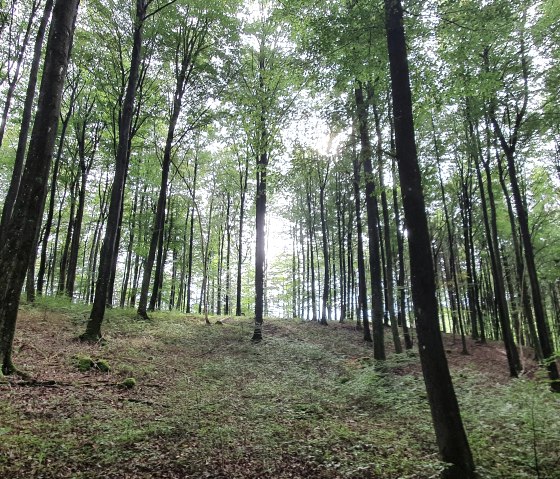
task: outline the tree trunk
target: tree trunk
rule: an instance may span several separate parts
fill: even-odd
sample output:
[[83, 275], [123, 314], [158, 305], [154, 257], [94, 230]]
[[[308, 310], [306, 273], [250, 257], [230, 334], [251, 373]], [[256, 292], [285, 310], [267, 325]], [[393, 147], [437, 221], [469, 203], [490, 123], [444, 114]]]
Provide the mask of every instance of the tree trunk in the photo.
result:
[[414, 134], [412, 103], [403, 19], [403, 12], [400, 0], [385, 0], [386, 24], [391, 78], [396, 148], [402, 197], [408, 234], [412, 290], [421, 362], [437, 440], [442, 460], [449, 464], [444, 473], [445, 477], [457, 479], [472, 479], [476, 477], [472, 456], [462, 422], [446, 359], [438, 324], [438, 312], [430, 240]]
[[6, 229], [8, 222], [11, 217], [14, 204], [18, 191], [22, 172], [24, 165], [25, 154], [31, 121], [37, 81], [45, 32], [51, 15], [53, 4], [53, 0], [47, 0], [44, 9], [40, 24], [36, 35], [33, 58], [30, 71], [24, 104], [16, 154], [9, 188], [5, 199], [0, 222], [0, 245], [3, 244]]
[[504, 149], [506, 153], [510, 182], [516, 208], [527, 271], [531, 288], [536, 324], [539, 336], [542, 353], [545, 359], [552, 390], [560, 393], [560, 378], [550, 338], [549, 330], [545, 315], [539, 281], [535, 264], [533, 248], [526, 209], [523, 203], [517, 177], [514, 155], [512, 149]]
[[[154, 274], [154, 278], [152, 290], [148, 307], [149, 311], [153, 312], [160, 307], [161, 299], [161, 294], [167, 251], [168, 242], [164, 242], [166, 228], [170, 234], [170, 229], [172, 217], [169, 217], [165, 222], [163, 226], [159, 231], [158, 246], [157, 255], [155, 264], [156, 268]], [[171, 211], [171, 194], [167, 202], [167, 208]]]
[[57, 292], [58, 295], [64, 295], [65, 293], [66, 276], [68, 264], [68, 258], [74, 225], [75, 219], [75, 212], [77, 191], [79, 184], [77, 176], [72, 179], [70, 187], [70, 210], [65, 240], [63, 246], [60, 262], [59, 276]]
[[97, 341], [101, 338], [101, 327], [104, 317], [113, 261], [117, 251], [117, 238], [119, 227], [119, 220], [122, 207], [123, 194], [127, 174], [129, 141], [132, 121], [136, 89], [142, 56], [142, 30], [146, 14], [147, 0], [136, 0], [136, 12], [133, 39], [133, 45], [128, 82], [119, 125], [119, 136], [114, 176], [105, 235], [102, 247], [94, 300], [91, 314], [84, 333], [81, 337], [82, 340]]
[[[262, 340], [263, 307], [264, 307], [264, 278], [265, 256], [265, 237], [266, 205], [266, 179], [268, 160], [268, 153], [264, 151], [258, 155], [257, 164], [257, 180], [256, 203], [256, 243], [255, 266], [255, 325], [252, 340], [257, 342]], [[265, 147], [267, 139], [267, 132], [263, 123], [262, 140], [263, 149]]]
[[499, 179], [506, 202], [512, 235], [512, 246], [515, 254], [516, 266], [516, 275], [519, 287], [519, 300], [522, 305], [524, 314], [530, 333], [532, 345], [534, 349], [537, 361], [543, 361], [544, 359], [541, 347], [535, 327], [533, 312], [531, 306], [531, 297], [525, 272], [522, 247], [519, 243], [518, 234], [518, 229], [516, 225], [515, 216], [509, 192], [505, 180], [505, 175], [502, 168], [502, 161], [499, 155], [496, 155], [498, 164], [499, 174]]
[[[78, 144], [78, 151], [80, 174], [77, 209], [73, 224], [72, 239], [69, 256], [65, 292], [69, 298], [73, 298], [80, 245], [81, 233], [85, 206], [86, 190], [86, 185], [89, 174], [100, 139], [101, 129], [101, 122], [94, 125], [89, 121], [94, 102], [89, 102], [88, 98], [85, 105], [85, 111], [76, 128], [76, 137]], [[88, 130], [91, 130], [91, 135], [90, 142], [87, 141]]]
[[378, 172], [379, 186], [381, 193], [381, 199], [383, 219], [383, 234], [385, 250], [385, 274], [386, 282], [385, 286], [386, 296], [386, 308], [388, 312], [394, 347], [397, 354], [402, 353], [402, 346], [399, 335], [398, 328], [398, 321], [395, 313], [394, 302], [394, 293], [393, 258], [391, 225], [388, 204], [386, 189], [384, 185], [383, 172], [383, 151], [382, 132], [378, 109], [374, 103], [373, 107], [374, 121], [377, 139], [376, 152], [376, 156], [378, 163]]
[[79, 0], [57, 0], [53, 14], [53, 19], [46, 49], [46, 55], [39, 95], [38, 106], [30, 142], [27, 159], [11, 219], [8, 225], [5, 241], [0, 250], [0, 299], [0, 356], [2, 363], [1, 373], [9, 374], [15, 371], [12, 361], [12, 349], [19, 301], [41, 213], [37, 207], [37, 201], [44, 202], [59, 117], [63, 86], [73, 38], [75, 22]]
[[327, 227], [325, 213], [325, 191], [329, 170], [327, 165], [324, 177], [320, 178], [320, 185], [319, 189], [320, 197], [320, 214], [322, 237], [323, 260], [324, 266], [324, 277], [322, 299], [321, 317], [320, 322], [323, 325], [327, 325], [327, 307], [329, 300], [330, 278], [330, 268], [328, 244], [328, 240]]
[[249, 154], [245, 154], [244, 168], [241, 168], [241, 163], [238, 157], [240, 196], [239, 218], [238, 229], [238, 235], [239, 233], [238, 244], [237, 273], [236, 276], [236, 309], [235, 316], [242, 316], [242, 308], [241, 304], [242, 296], [242, 275], [243, 253], [243, 232], [245, 209], [245, 205], [248, 182]]
[[139, 183], [137, 183], [135, 188], [132, 209], [130, 214], [129, 227], [129, 239], [127, 249], [127, 253], [125, 261], [125, 270], [121, 289], [119, 306], [124, 309], [126, 301], [132, 266], [132, 260], [135, 234], [138, 200], [138, 195]]
[[227, 195], [226, 225], [226, 281], [225, 288], [224, 311], [225, 316], [230, 314], [231, 288], [231, 218], [231, 210], [232, 202], [231, 195], [228, 190]]
[[43, 290], [44, 278], [46, 267], [48, 241], [51, 231], [54, 212], [55, 199], [59, 174], [60, 163], [62, 158], [62, 154], [67, 128], [73, 112], [73, 107], [77, 93], [77, 88], [73, 88], [71, 94], [68, 111], [65, 117], [62, 118], [62, 125], [52, 176], [49, 199], [49, 207], [42, 240], [40, 262], [37, 283], [37, 290], [38, 294], [42, 294]]
[[[521, 369], [521, 364], [511, 329], [508, 306], [505, 293], [504, 277], [499, 252], [496, 206], [495, 203], [489, 162], [489, 158], [485, 163], [482, 157], [480, 159], [484, 166], [486, 177], [489, 208], [487, 209], [483, 193], [480, 194], [483, 199], [483, 215], [491, 264], [498, 317], [501, 328], [508, 361], [510, 376], [517, 377], [518, 373]], [[479, 166], [477, 166], [478, 181], [481, 186], [481, 192], [483, 192], [483, 184]], [[490, 221], [488, 218], [488, 210], [490, 213]], [[487, 147], [489, 153], [489, 140]]]
[[186, 313], [191, 314], [191, 294], [192, 276], [193, 254], [194, 230], [194, 211], [196, 199], [197, 176], [198, 172], [198, 158], [195, 154], [194, 163], [194, 171], [192, 193], [191, 199], [192, 203], [191, 210], [191, 218], [189, 236], [188, 266], [188, 272], [186, 289]]
[[[448, 248], [449, 250], [449, 263], [444, 259], [444, 268], [448, 266], [448, 270], [446, 270], [446, 274], [448, 281], [448, 292], [452, 308], [453, 334], [456, 334], [458, 325], [461, 333], [462, 347], [462, 354], [468, 354], [465, 335], [464, 334], [462, 318], [462, 307], [460, 299], [461, 295], [459, 286], [457, 269], [461, 268], [456, 261], [455, 250], [455, 240], [445, 192], [441, 170], [441, 161], [439, 149], [439, 143], [436, 134], [433, 116], [431, 122], [435, 155], [438, 169], [438, 174], [441, 194], [444, 210], [444, 216], [446, 227]], [[452, 288], [451, 284], [453, 284], [454, 290]]]
[[372, 315], [374, 358], [378, 360], [386, 360], [384, 340], [382, 271], [380, 253], [379, 222], [379, 213], [375, 185], [373, 180], [372, 151], [369, 134], [368, 115], [368, 102], [364, 98], [364, 94], [361, 82], [358, 82], [355, 93], [356, 106], [361, 148], [360, 156], [364, 173], [366, 199], [367, 221], [370, 274], [372, 293]]
[[310, 182], [310, 178], [308, 178], [306, 182], [307, 215], [308, 237], [308, 267], [310, 274], [311, 304], [311, 321], [318, 321], [317, 312], [316, 289], [316, 278], [315, 261], [314, 246], [315, 234], [314, 212], [312, 198], [312, 190]]
[[338, 256], [339, 262], [339, 288], [341, 293], [340, 296], [340, 314], [339, 321], [344, 322], [346, 318], [347, 305], [346, 270], [346, 254], [344, 242], [345, 234], [345, 208], [346, 202], [342, 200], [342, 196], [340, 180], [340, 175], [337, 173], [336, 180], [336, 207], [337, 229]]
[[[25, 33], [15, 61], [15, 66], [8, 58], [7, 67], [8, 87], [6, 94], [2, 116], [0, 122], [0, 148], [2, 145], [12, 100], [20, 77], [21, 68], [25, 57], [25, 54], [31, 33], [34, 19], [40, 4], [40, 0], [34, 0], [31, 9], [27, 23]], [[43, 20], [47, 12], [47, 8], [44, 9]], [[46, 20], [47, 22], [50, 14], [50, 6]]]
[[357, 154], [354, 152], [353, 158], [354, 178], [354, 194], [356, 222], [357, 240], [357, 256], [358, 278], [358, 303], [357, 311], [358, 323], [363, 324], [364, 336], [364, 341], [369, 342], [373, 341], [370, 328], [368, 316], [367, 286], [363, 243], [363, 231], [361, 215], [360, 182], [360, 167]]

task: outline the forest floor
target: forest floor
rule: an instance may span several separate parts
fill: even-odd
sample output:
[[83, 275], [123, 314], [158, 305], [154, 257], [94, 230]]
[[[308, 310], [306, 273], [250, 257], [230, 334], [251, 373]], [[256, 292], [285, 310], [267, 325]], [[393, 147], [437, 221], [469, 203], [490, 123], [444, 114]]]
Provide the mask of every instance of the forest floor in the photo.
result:
[[[201, 317], [188, 317], [175, 313], [156, 313], [151, 321], [135, 321], [133, 311], [109, 310], [104, 326], [105, 344], [85, 345], [76, 339], [83, 330], [89, 309], [82, 305], [49, 304], [46, 300], [35, 306], [21, 308], [14, 347], [14, 362], [34, 379], [11, 378], [0, 386], [0, 478], [356, 478], [435, 478], [441, 470], [417, 353], [393, 355], [387, 331], [389, 358], [381, 368], [372, 361], [372, 350], [352, 324], [331, 323], [328, 327], [292, 320], [266, 320], [263, 341], [257, 345], [250, 342], [252, 327], [250, 318], [228, 318], [220, 324], [205, 325]], [[445, 335], [445, 344], [467, 432], [481, 478], [560, 478], [560, 398], [549, 391], [531, 359], [525, 358], [528, 373], [521, 379], [509, 380], [505, 354], [499, 343], [483, 345], [468, 341], [470, 355], [461, 355], [461, 341]], [[126, 378], [134, 378], [136, 384], [126, 388]]]

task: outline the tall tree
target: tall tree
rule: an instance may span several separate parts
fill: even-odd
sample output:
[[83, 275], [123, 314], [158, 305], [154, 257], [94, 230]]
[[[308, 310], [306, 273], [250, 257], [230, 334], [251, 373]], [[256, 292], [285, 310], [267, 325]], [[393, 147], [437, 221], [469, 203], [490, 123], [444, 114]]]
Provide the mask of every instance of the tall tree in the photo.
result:
[[92, 311], [84, 333], [80, 339], [88, 341], [98, 341], [101, 337], [101, 327], [104, 317], [114, 256], [118, 245], [117, 240], [124, 189], [126, 179], [128, 164], [129, 141], [133, 116], [136, 91], [142, 57], [143, 28], [148, 16], [148, 8], [155, 0], [136, 0], [136, 8], [133, 32], [133, 43], [128, 81], [119, 124], [119, 133], [115, 164], [115, 169], [106, 229], [102, 247]]
[[79, 0], [57, 0], [54, 7], [52, 23], [47, 44], [45, 61], [39, 95], [38, 105], [25, 166], [5, 240], [0, 250], [0, 267], [3, 273], [0, 279], [0, 354], [3, 374], [10, 374], [16, 370], [12, 362], [12, 348], [20, 296], [33, 245], [39, 223], [40, 212], [37, 206], [37, 200], [42, 204], [46, 194], [47, 181], [55, 142], [63, 88], [72, 43]]
[[403, 204], [408, 234], [412, 291], [421, 362], [437, 440], [442, 459], [451, 465], [445, 471], [445, 477], [457, 479], [472, 479], [476, 477], [474, 463], [462, 422], [439, 330], [438, 311], [431, 247], [415, 139], [409, 69], [403, 19], [403, 9], [400, 0], [385, 0], [386, 25], [391, 81], [396, 151]]
[[37, 32], [35, 40], [33, 58], [30, 70], [18, 140], [18, 144], [9, 188], [4, 203], [0, 225], [0, 244], [2, 244], [8, 223], [12, 213], [13, 206], [19, 187], [21, 176], [23, 170], [29, 131], [31, 125], [32, 113], [36, 90], [36, 87], [41, 59], [41, 55], [45, 34], [53, 7], [53, 0], [47, 0], [45, 4], [43, 14]]
[[171, 38], [174, 57], [174, 69], [176, 80], [173, 96], [166, 140], [162, 162], [162, 168], [160, 188], [148, 255], [145, 262], [141, 289], [137, 313], [141, 318], [148, 319], [147, 310], [148, 291], [155, 257], [156, 249], [162, 246], [158, 240], [163, 237], [163, 231], [165, 220], [165, 207], [168, 188], [169, 174], [177, 125], [183, 102], [183, 97], [189, 85], [199, 55], [205, 46], [209, 23], [207, 17], [192, 12], [187, 8], [182, 21], [177, 27], [176, 35]]

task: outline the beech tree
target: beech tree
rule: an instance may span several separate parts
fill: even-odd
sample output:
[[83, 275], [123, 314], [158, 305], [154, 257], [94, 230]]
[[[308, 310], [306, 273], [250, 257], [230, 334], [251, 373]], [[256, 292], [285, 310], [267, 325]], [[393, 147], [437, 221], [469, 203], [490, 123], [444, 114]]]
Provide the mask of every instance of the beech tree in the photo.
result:
[[387, 40], [391, 77], [396, 152], [409, 247], [412, 293], [421, 362], [437, 440], [442, 459], [452, 465], [445, 470], [445, 477], [470, 479], [476, 477], [472, 456], [462, 422], [446, 359], [438, 323], [438, 310], [429, 232], [416, 147], [413, 118], [411, 91], [405, 35], [403, 24], [403, 11], [400, 0], [385, 0]]
[[192, 14], [187, 7], [186, 12], [181, 12], [184, 16], [185, 20], [177, 26], [177, 35], [172, 50], [175, 54], [174, 65], [176, 80], [175, 90], [173, 96], [167, 135], [162, 162], [162, 170], [161, 183], [148, 255], [145, 263], [138, 309], [138, 315], [147, 320], [147, 308], [148, 290], [157, 247], [165, 221], [165, 208], [168, 189], [168, 182], [175, 132], [181, 109], [184, 95], [189, 85], [199, 55], [205, 46], [209, 21], [207, 17], [201, 16], [191, 19]]
[[71, 49], [79, 1], [75, 0], [57, 0], [54, 6], [52, 23], [46, 48], [46, 54], [39, 95], [38, 106], [23, 174], [4, 242], [0, 250], [0, 263], [3, 273], [0, 285], [2, 304], [0, 311], [0, 353], [2, 360], [2, 374], [11, 374], [16, 370], [12, 362], [12, 346], [21, 291], [32, 249], [42, 211], [37, 205], [43, 203], [46, 193], [47, 180], [55, 142], [64, 82]]

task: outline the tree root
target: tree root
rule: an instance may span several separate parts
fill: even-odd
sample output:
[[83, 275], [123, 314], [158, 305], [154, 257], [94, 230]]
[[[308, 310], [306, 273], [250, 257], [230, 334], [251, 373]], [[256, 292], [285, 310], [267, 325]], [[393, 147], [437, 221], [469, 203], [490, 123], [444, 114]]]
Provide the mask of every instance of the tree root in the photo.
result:
[[85, 333], [81, 334], [78, 339], [82, 342], [95, 343], [97, 343], [102, 346], [107, 344], [107, 341], [101, 336], [94, 335], [90, 335]]

